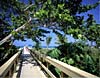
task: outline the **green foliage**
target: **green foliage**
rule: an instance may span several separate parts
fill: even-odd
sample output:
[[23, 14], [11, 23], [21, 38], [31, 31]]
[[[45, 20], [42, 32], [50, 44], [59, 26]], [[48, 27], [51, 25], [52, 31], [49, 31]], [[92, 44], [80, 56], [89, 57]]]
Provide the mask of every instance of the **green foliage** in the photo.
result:
[[[1, 5], [1, 10], [0, 14], [2, 15], [1, 19], [5, 19], [9, 17], [11, 20], [12, 26], [7, 27], [10, 28], [7, 30], [12, 31], [14, 29], [15, 29], [22, 25], [26, 22], [27, 22], [30, 16], [32, 19], [36, 19], [36, 18], [39, 20], [33, 20], [35, 24], [30, 23], [26, 28], [27, 30], [25, 31], [32, 34], [27, 34], [27, 37], [30, 38], [30, 35], [32, 35], [33, 41], [37, 41], [35, 40], [38, 38], [40, 40], [41, 40], [40, 35], [41, 37], [41, 33], [39, 31], [38, 37], [37, 36], [34, 36], [34, 30], [33, 30], [35, 26], [33, 25], [36, 25], [36, 27], [40, 27], [46, 25], [46, 27], [53, 29], [53, 26], [58, 29], [62, 31], [67, 34], [72, 34], [74, 38], [79, 39], [87, 39], [96, 41], [97, 44], [99, 44], [99, 39], [96, 38], [96, 37], [89, 35], [92, 37], [87, 36], [88, 33], [92, 33], [89, 31], [89, 32], [84, 34], [83, 32], [84, 32], [83, 28], [85, 29], [85, 33], [86, 32], [89, 26], [93, 24], [94, 20], [92, 15], [90, 14], [89, 13], [89, 17], [86, 21], [86, 24], [84, 24], [84, 16], [78, 16], [78, 14], [89, 11], [90, 10], [97, 7], [98, 6], [100, 2], [95, 3], [90, 5], [82, 5], [82, 0], [67, 0], [69, 1], [63, 0], [59, 1], [61, 0], [56, 1], [50, 0], [45, 1], [39, 0], [34, 1], [34, 5], [33, 5], [31, 6], [32, 3], [32, 1], [31, 0], [27, 1], [29, 2], [27, 5], [23, 2], [16, 0], [15, 1], [11, 0], [9, 1], [11, 2], [7, 1], [0, 1]], [[88, 26], [87, 27], [87, 28], [84, 28], [84, 25]], [[29, 6], [30, 6], [32, 7], [26, 8]], [[21, 32], [20, 30], [19, 34]], [[96, 33], [93, 34], [96, 35]], [[26, 35], [22, 34], [25, 36], [26, 36]], [[7, 22], [9, 23], [8, 20]], [[99, 32], [98, 30], [97, 33]], [[55, 22], [55, 26], [54, 24]], [[25, 32], [24, 30], [23, 32]], [[18, 39], [20, 39], [19, 37]], [[6, 4], [7, 3], [9, 4]], [[57, 25], [59, 26], [56, 26]]]
[[12, 46], [10, 42], [7, 42], [1, 46], [0, 47], [0, 66], [4, 64], [9, 58], [15, 54], [18, 50], [13, 44]]
[[[95, 24], [95, 21], [92, 14], [88, 14], [89, 18], [88, 16], [87, 20], [84, 20], [84, 16], [77, 15], [85, 12], [86, 12], [97, 7], [100, 3], [100, 2], [95, 3], [90, 5], [82, 5], [82, 0], [74, 0], [68, 1], [70, 0], [66, 1], [65, 0], [63, 1], [64, 0], [58, 1], [60, 0], [56, 1], [52, 1], [49, 0], [41, 2], [40, 0], [42, 7], [38, 9], [38, 10], [34, 15], [34, 17], [37, 17], [41, 23], [42, 25], [46, 25], [46, 27], [50, 27], [49, 26], [53, 29], [54, 29], [52, 26], [52, 25], [55, 26], [56, 30], [55, 28], [56, 31], [57, 29], [63, 31], [64, 33], [72, 35], [74, 38], [84, 40], [88, 39], [88, 40], [92, 41], [96, 41], [98, 47], [99, 42], [99, 38], [95, 38], [99, 36], [95, 36], [100, 32], [98, 31], [97, 31], [92, 34], [89, 34], [93, 32], [91, 32], [90, 28], [91, 30], [91, 25]], [[94, 30], [91, 31], [93, 31], [96, 30], [96, 27], [94, 27]], [[36, 1], [36, 4], [38, 4], [38, 1]], [[55, 22], [56, 24], [54, 25], [53, 23]], [[64, 39], [60, 40], [63, 42], [62, 40]], [[57, 24], [58, 26], [55, 25]]]
[[67, 59], [66, 61], [67, 57], [63, 57], [59, 60], [65, 63], [67, 63]]
[[98, 67], [99, 65], [97, 61], [99, 60], [99, 54], [98, 56], [99, 50], [95, 48], [92, 48], [84, 44], [80, 43], [67, 43], [63, 45], [60, 45], [58, 48], [61, 52], [60, 60], [64, 62], [77, 67], [81, 69], [86, 71], [95, 75], [99, 75], [99, 72], [96, 71], [98, 71]]
[[85, 57], [81, 54], [80, 56], [76, 54], [75, 57], [78, 63], [79, 62], [82, 60], [80, 59]]
[[74, 64], [74, 60], [71, 58], [67, 60], [68, 64], [72, 64], [70, 65]]
[[17, 35], [17, 32], [13, 30], [11, 33], [14, 37], [15, 36]]
[[[99, 49], [98, 49], [94, 47], [95, 48], [92, 48], [85, 44], [78, 42], [76, 43], [68, 43], [61, 45], [54, 49], [50, 50], [44, 49], [44, 50], [42, 49], [40, 50], [41, 52], [42, 53], [56, 59], [68, 64], [72, 65], [81, 69], [88, 72], [98, 76], [99, 74], [99, 70], [98, 72], [99, 66], [99, 56], [100, 58], [99, 53]], [[51, 67], [50, 65], [50, 70], [56, 74], [58, 78], [59, 74], [60, 76], [61, 71], [58, 69], [53, 67], [52, 65]], [[44, 53], [45, 52], [47, 53]], [[51, 68], [52, 67], [52, 69]]]
[[[93, 42], [94, 40], [96, 43], [98, 48], [100, 46], [98, 45], [100, 42], [100, 25], [96, 24], [92, 24], [86, 31], [86, 35], [89, 35], [85, 37], [89, 38], [87, 39]], [[92, 33], [92, 34], [91, 35], [91, 33]]]
[[59, 32], [55, 30], [52, 31], [57, 35], [57, 41], [54, 43], [61, 45], [59, 44], [63, 44], [67, 42], [67, 40], [66, 35], [64, 35]]
[[[34, 1], [34, 5], [30, 5], [32, 4], [32, 1], [29, 0], [27, 5], [20, 1], [16, 0], [17, 1], [10, 0], [10, 2], [8, 1], [0, 1], [1, 5], [1, 10], [0, 14], [2, 15], [1, 19], [3, 19], [9, 17], [11, 20], [12, 26], [7, 27], [9, 28], [8, 31], [12, 31], [12, 30], [17, 28], [22, 25], [26, 22], [28, 21], [29, 17], [31, 17], [33, 19], [38, 19], [36, 20], [31, 20], [34, 21], [34, 24], [31, 21], [23, 32], [27, 33], [25, 34], [21, 34], [19, 35], [23, 37], [17, 37], [15, 38], [25, 40], [22, 38], [24, 38], [23, 36], [30, 38], [32, 38], [33, 41], [41, 41], [40, 35], [44, 36], [43, 32], [40, 30], [41, 31], [36, 30], [36, 31], [34, 30], [35, 26], [34, 25], [36, 25], [36, 27], [40, 27], [46, 25], [47, 28], [54, 29], [54, 25], [56, 29], [54, 30], [58, 30], [57, 29], [64, 32], [66, 34], [74, 35], [73, 36], [74, 38], [79, 39], [88, 39], [92, 41], [96, 41], [97, 45], [99, 44], [99, 38], [93, 37], [100, 31], [98, 31], [92, 35], [88, 34], [91, 33], [90, 30], [87, 32], [88, 27], [94, 23], [94, 20], [92, 15], [90, 13], [89, 16], [85, 23], [87, 24], [84, 24], [84, 16], [79, 16], [78, 14], [89, 11], [90, 10], [97, 7], [98, 6], [100, 2], [95, 3], [90, 5], [82, 5], [82, 0], [67, 0], [69, 1], [63, 0], [59, 1], [61, 0], [56, 1], [50, 0], [45, 1], [40, 0], [36, 0]], [[64, 42], [63, 35], [62, 38], [61, 42]], [[87, 33], [82, 33], [85, 31]], [[23, 31], [18, 32], [19, 33]], [[36, 33], [36, 35], [33, 34]], [[9, 23], [8, 20], [7, 22]], [[83, 26], [86, 25], [85, 27]], [[6, 4], [7, 3], [9, 4]], [[27, 6], [30, 6], [30, 7]]]
[[56, 49], [51, 49], [53, 50], [49, 51], [47, 55], [48, 55], [53, 58], [58, 59], [59, 59], [59, 58], [61, 54], [60, 50]]
[[[47, 36], [44, 34], [49, 33], [48, 31], [42, 28], [42, 27], [46, 27], [55, 30], [54, 33], [56, 33], [58, 37], [58, 42], [60, 42], [60, 44], [64, 44], [58, 47], [58, 49], [54, 49], [49, 53], [47, 54], [54, 58], [61, 60], [64, 62], [66, 62], [69, 64], [74, 65], [80, 68], [90, 72], [94, 74], [98, 75], [98, 72], [96, 72], [99, 66], [100, 65], [97, 65], [98, 58], [94, 57], [96, 58], [94, 60], [93, 54], [91, 57], [91, 51], [89, 47], [80, 43], [73, 43], [75, 44], [67, 43], [66, 45], [66, 41], [67, 41], [65, 37], [66, 33], [68, 35], [72, 35], [74, 38], [82, 40], [89, 40], [92, 42], [96, 42], [96, 47], [100, 47], [100, 25], [96, 23], [93, 17], [93, 15], [89, 14], [87, 20], [84, 20], [84, 16], [78, 15], [80, 14], [88, 11], [97, 7], [100, 3], [100, 2], [95, 3], [90, 5], [82, 5], [82, 0], [34, 0], [34, 5], [29, 8], [25, 10], [26, 7], [29, 7], [27, 6], [33, 3], [31, 2], [33, 1], [29, 0], [27, 4], [22, 1], [16, 0], [0, 0], [0, 40], [1, 40], [9, 34], [12, 33], [14, 37], [14, 39], [11, 38], [12, 42], [8, 40], [3, 46], [0, 46], [0, 52], [5, 52], [2, 54], [0, 53], [2, 59], [6, 53], [7, 51], [10, 55], [9, 51], [13, 51], [13, 53], [15, 48], [11, 48], [13, 40], [18, 39], [22, 39], [23, 41], [25, 37], [30, 38], [34, 41], [36, 42], [36, 48], [39, 49], [39, 42], [44, 40], [41, 38]], [[29, 16], [30, 18], [31, 16], [32, 20], [29, 24], [26, 25], [25, 29], [18, 32], [12, 31], [19, 27], [25, 23], [29, 20]], [[64, 32], [65, 35], [64, 35], [58, 32], [55, 32], [58, 30]], [[8, 47], [10, 48], [8, 50], [2, 49], [5, 48]], [[50, 41], [49, 39], [48, 41]]]
[[100, 3], [100, 1], [99, 1], [93, 5], [89, 5], [85, 6], [86, 5], [80, 6], [80, 8], [79, 13], [86, 12], [89, 10], [90, 10], [97, 7]]
[[55, 70], [60, 77], [61, 71], [57, 68], [55, 68]]
[[38, 50], [40, 49], [40, 44], [41, 43], [37, 42], [35, 44], [35, 49]]
[[[96, 71], [98, 71], [99, 64], [98, 63], [99, 57], [99, 53], [98, 55], [99, 51], [97, 48], [92, 48], [82, 43], [67, 43], [63, 45], [60, 45], [57, 50], [57, 48], [51, 50], [47, 52], [47, 56], [48, 55], [53, 58], [57, 59], [68, 64], [72, 65], [88, 72], [98, 76], [99, 74], [100, 73]], [[60, 72], [58, 69], [57, 69], [53, 70], [56, 71], [58, 74], [59, 76]]]
[[[13, 33], [14, 36], [15, 34], [17, 33], [11, 30], [14, 30], [15, 27], [12, 26], [11, 17], [14, 12], [15, 16], [17, 12], [17, 16], [21, 11], [21, 8], [19, 4], [24, 5], [18, 2], [19, 1], [12, 0], [6, 1], [8, 0], [2, 0], [4, 1], [0, 0], [0, 40], [1, 40], [11, 33]], [[12, 56], [19, 50], [16, 49], [18, 48], [13, 45], [13, 38], [10, 39], [12, 40], [7, 40], [4, 44], [0, 45], [0, 66], [3, 64]], [[17, 8], [20, 7], [20, 9]]]
[[19, 27], [25, 23], [27, 19], [25, 15], [15, 16], [12, 14], [11, 16], [11, 20], [13, 24], [12, 27], [12, 29], [15, 29]]

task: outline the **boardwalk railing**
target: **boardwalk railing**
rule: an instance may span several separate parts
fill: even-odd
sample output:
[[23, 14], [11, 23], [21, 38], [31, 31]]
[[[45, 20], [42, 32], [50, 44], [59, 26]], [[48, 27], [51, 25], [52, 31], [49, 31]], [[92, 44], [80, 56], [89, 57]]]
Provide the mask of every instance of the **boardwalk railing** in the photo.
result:
[[17, 52], [16, 54], [12, 56], [9, 60], [0, 67], [0, 78], [11, 78], [13, 73], [16, 69], [16, 65], [18, 64], [18, 60], [19, 58], [20, 52]]
[[[46, 56], [42, 54], [39, 52], [34, 51], [36, 52], [31, 52], [32, 55], [37, 61], [41, 66], [43, 69], [44, 67], [44, 69], [51, 77], [52, 78], [56, 78], [51, 72], [48, 68], [49, 65], [52, 65], [57, 68], [62, 72], [61, 74], [61, 78], [66, 78], [64, 74], [66, 74], [66, 76], [74, 77], [78, 78], [82, 77], [81, 78], [85, 77], [83, 78], [100, 78], [96, 76], [84, 71], [79, 69], [75, 67], [62, 62], [58, 60], [52, 58], [48, 56]], [[43, 63], [44, 61], [48, 64], [46, 65], [47, 66], [43, 65], [42, 61]]]

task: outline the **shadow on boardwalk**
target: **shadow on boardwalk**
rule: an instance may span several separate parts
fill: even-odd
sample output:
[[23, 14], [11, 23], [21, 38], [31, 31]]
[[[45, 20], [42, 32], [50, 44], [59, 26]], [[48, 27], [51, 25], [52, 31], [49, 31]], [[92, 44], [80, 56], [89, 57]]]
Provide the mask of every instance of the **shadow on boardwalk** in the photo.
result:
[[20, 61], [18, 65], [19, 65], [19, 68], [17, 72], [18, 72], [17, 77], [18, 78], [20, 78], [22, 71], [22, 67], [24, 67], [26, 65], [31, 64], [33, 66], [38, 66], [36, 61], [34, 60], [30, 54], [21, 54], [20, 59]]

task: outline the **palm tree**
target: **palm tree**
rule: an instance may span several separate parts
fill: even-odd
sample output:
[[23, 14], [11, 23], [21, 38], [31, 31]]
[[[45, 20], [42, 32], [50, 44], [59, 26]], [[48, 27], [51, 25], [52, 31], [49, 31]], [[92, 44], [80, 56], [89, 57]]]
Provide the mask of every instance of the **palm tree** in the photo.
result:
[[49, 37], [46, 38], [47, 50], [48, 48], [48, 47], [52, 39], [53, 38], [49, 36]]

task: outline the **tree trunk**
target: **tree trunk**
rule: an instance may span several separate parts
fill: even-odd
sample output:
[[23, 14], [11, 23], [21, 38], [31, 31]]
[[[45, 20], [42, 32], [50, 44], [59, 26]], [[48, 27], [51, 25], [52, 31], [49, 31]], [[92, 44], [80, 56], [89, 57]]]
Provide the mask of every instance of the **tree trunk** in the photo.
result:
[[[9, 34], [9, 35], [5, 37], [5, 38], [0, 41], [0, 45], [1, 45], [6, 42], [6, 41], [12, 37], [12, 34]], [[20, 27], [15, 30], [17, 32], [21, 30], [21, 29], [25, 29], [25, 25], [31, 21], [31, 19], [29, 19], [29, 21]]]
[[[12, 37], [12, 34], [9, 34], [9, 35], [5, 37], [5, 38], [0, 41], [0, 45], [1, 45], [6, 42], [6, 41]], [[19, 27], [15, 30], [17, 32], [21, 30], [21, 29], [25, 29], [25, 25], [29, 23], [32, 19], [30, 18], [27, 23], [26, 23]], [[33, 5], [32, 3], [31, 5], [30, 5], [23, 10], [25, 11]]]

